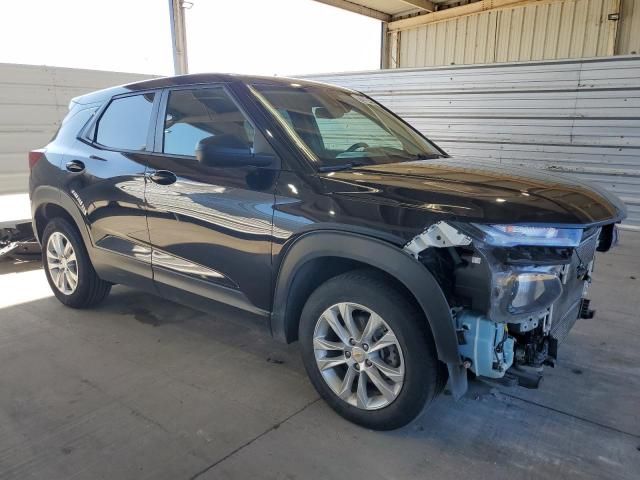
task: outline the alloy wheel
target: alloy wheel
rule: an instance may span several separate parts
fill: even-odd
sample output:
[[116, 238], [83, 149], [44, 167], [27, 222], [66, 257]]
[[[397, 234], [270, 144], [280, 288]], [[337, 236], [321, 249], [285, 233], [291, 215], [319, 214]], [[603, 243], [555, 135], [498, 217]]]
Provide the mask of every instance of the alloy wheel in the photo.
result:
[[332, 306], [325, 310], [316, 323], [313, 340], [316, 363], [321, 374], [327, 384], [339, 398], [353, 406], [365, 410], [373, 410], [383, 408], [392, 403], [399, 395], [404, 381], [405, 373], [403, 353], [395, 334], [383, 318], [368, 308], [354, 303], [344, 302]]
[[78, 266], [75, 252], [68, 238], [63, 234], [56, 231], [50, 235], [47, 243], [46, 252], [46, 256], [47, 266], [53, 283], [60, 292], [66, 295], [70, 295], [74, 293], [78, 284]]

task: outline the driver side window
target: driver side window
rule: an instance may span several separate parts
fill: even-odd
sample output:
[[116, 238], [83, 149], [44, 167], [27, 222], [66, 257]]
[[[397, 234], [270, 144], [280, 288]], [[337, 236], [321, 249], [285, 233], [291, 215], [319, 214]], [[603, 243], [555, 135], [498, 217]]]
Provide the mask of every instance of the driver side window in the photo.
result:
[[397, 149], [402, 149], [403, 145], [399, 140], [373, 121], [355, 110], [351, 110], [339, 117], [327, 118], [327, 116], [322, 114], [326, 109], [319, 107], [313, 107], [314, 116], [324, 144], [325, 149], [333, 151], [343, 151], [348, 149], [355, 144], [364, 142], [371, 148], [387, 147]]
[[209, 143], [209, 148], [253, 150], [255, 131], [251, 124], [222, 87], [213, 87], [199, 89], [175, 90], [170, 92], [164, 122], [163, 153], [183, 156], [196, 157], [196, 152], [201, 145]]

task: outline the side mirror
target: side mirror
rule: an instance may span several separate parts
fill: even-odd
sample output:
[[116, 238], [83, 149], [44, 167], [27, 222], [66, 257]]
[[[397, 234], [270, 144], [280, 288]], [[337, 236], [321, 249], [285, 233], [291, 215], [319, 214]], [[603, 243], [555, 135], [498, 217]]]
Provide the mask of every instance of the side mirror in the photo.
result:
[[255, 154], [249, 149], [247, 145], [235, 136], [227, 135], [219, 135], [205, 138], [198, 143], [195, 152], [197, 160], [204, 165], [212, 167], [243, 167], [248, 166], [265, 167], [271, 165], [274, 159], [274, 155], [262, 154]]

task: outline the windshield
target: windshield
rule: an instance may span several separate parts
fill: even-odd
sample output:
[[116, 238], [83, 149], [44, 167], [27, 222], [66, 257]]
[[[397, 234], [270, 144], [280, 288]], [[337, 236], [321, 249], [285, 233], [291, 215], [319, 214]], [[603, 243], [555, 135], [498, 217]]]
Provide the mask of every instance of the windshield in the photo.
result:
[[276, 115], [293, 138], [322, 169], [391, 163], [438, 157], [443, 155], [437, 148], [402, 121], [371, 99], [361, 94], [318, 85], [302, 85], [293, 83], [289, 85], [275, 84], [253, 84], [252, 89], [269, 110]]

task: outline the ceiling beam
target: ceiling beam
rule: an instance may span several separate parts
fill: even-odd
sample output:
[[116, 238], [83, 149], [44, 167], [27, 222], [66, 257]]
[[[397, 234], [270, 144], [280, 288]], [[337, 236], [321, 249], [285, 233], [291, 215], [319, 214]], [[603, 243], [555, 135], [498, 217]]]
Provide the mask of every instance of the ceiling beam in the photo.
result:
[[403, 3], [407, 4], [412, 7], [429, 12], [435, 12], [436, 8], [433, 2], [428, 0], [399, 0]]
[[449, 19], [483, 12], [489, 10], [495, 10], [506, 7], [512, 7], [529, 4], [538, 3], [552, 3], [559, 0], [483, 0], [456, 7], [454, 7], [408, 18], [393, 21], [388, 24], [388, 32], [406, 29], [413, 28], [423, 25]]
[[391, 21], [391, 15], [358, 4], [347, 0], [315, 0], [315, 1], [362, 15], [380, 20], [380, 21], [387, 22]]

